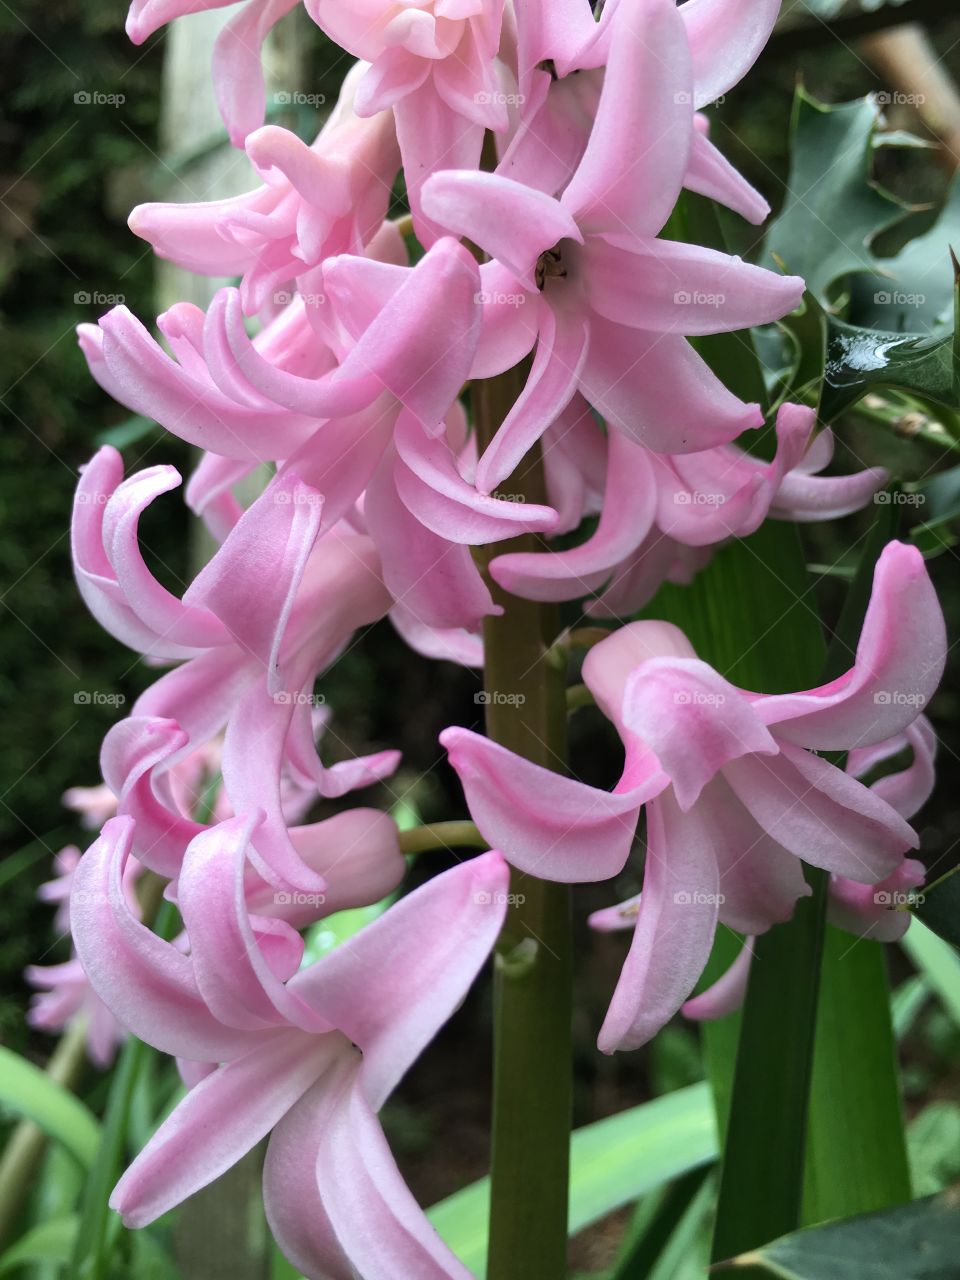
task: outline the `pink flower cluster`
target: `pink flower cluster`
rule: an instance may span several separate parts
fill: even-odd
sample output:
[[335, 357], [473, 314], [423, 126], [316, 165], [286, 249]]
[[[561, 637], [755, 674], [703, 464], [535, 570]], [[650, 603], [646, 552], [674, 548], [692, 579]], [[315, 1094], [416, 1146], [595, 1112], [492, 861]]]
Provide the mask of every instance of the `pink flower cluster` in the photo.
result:
[[[774, 458], [763, 462], [738, 441], [765, 417], [727, 389], [688, 339], [776, 321], [799, 304], [804, 282], [662, 233], [684, 187], [760, 222], [768, 207], [709, 140], [704, 108], [742, 79], [773, 29], [778, 0], [608, 0], [598, 21], [584, 0], [306, 0], [311, 18], [356, 59], [334, 110], [311, 145], [265, 119], [259, 46], [292, 0], [245, 0], [218, 43], [214, 73], [225, 122], [263, 183], [249, 194], [202, 205], [141, 205], [130, 224], [158, 253], [195, 272], [239, 277], [203, 310], [182, 302], [157, 319], [163, 345], [123, 306], [79, 331], [92, 374], [117, 400], [203, 451], [184, 496], [218, 548], [179, 598], [145, 564], [137, 530], [143, 510], [181, 482], [169, 465], [124, 475], [120, 455], [104, 447], [82, 472], [72, 531], [77, 583], [90, 610], [114, 637], [166, 670], [105, 738], [101, 763], [113, 815], [72, 873], [72, 936], [91, 991], [120, 1025], [178, 1060], [189, 1091], [121, 1180], [111, 1202], [132, 1226], [148, 1223], [221, 1173], [269, 1132], [263, 1194], [275, 1237], [304, 1276], [466, 1277], [467, 1271], [438, 1239], [399, 1176], [375, 1115], [410, 1064], [458, 1005], [492, 948], [506, 909], [509, 869], [571, 882], [612, 878], [623, 868], [644, 809], [649, 843], [642, 899], [595, 920], [598, 928], [636, 921], [634, 940], [599, 1040], [605, 1051], [639, 1046], [690, 998], [720, 920], [749, 937], [788, 917], [806, 889], [800, 859], [831, 871], [835, 918], [856, 928], [887, 927], [874, 887], [918, 882], [910, 817], [929, 789], [933, 740], [919, 712], [935, 690], [946, 652], [942, 618], [918, 553], [895, 543], [883, 554], [857, 658], [848, 675], [820, 689], [770, 698], [732, 686], [664, 622], [628, 622], [588, 653], [583, 679], [625, 744], [624, 776], [611, 795], [547, 772], [462, 728], [441, 735], [490, 850], [408, 894], [342, 947], [304, 967], [301, 929], [328, 914], [390, 895], [406, 870], [391, 817], [361, 806], [308, 822], [316, 798], [341, 798], [394, 772], [396, 751], [322, 765], [316, 685], [364, 627], [388, 615], [406, 641], [426, 656], [482, 665], [481, 622], [499, 611], [470, 549], [536, 533], [543, 549], [494, 555], [489, 572], [509, 592], [538, 601], [583, 600], [592, 614], [627, 619], [667, 581], [687, 582], [725, 538], [750, 534], [767, 518], [814, 521], [855, 511], [886, 481], [881, 470], [825, 477], [833, 442], [804, 405], [778, 407]], [[466, 383], [508, 371], [532, 353], [526, 385], [482, 454], [460, 398]], [[184, 920], [183, 937], [166, 943], [142, 923], [129, 889], [133, 867], [161, 875]], [[179, 15], [212, 6], [202, 0], [133, 0], [127, 30], [136, 42]], [[539, 442], [547, 496], [540, 506], [499, 490]], [[733, 1004], [746, 962], [689, 1011], [707, 1017]], [[422, 257], [391, 213], [391, 193], [402, 168]], [[869, 788], [857, 778], [904, 745], [915, 750], [911, 766]], [[204, 806], [192, 762], [214, 759], [223, 780], [214, 806]], [[548, 543], [596, 516], [594, 531], [562, 550]], [[270, 478], [247, 506], [238, 495], [267, 463]], [[846, 773], [816, 752], [851, 749]]]

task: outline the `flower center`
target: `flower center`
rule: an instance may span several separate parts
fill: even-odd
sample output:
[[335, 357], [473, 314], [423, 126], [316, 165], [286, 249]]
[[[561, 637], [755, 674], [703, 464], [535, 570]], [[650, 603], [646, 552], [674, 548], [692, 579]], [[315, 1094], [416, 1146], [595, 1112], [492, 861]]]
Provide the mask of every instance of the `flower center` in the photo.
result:
[[535, 268], [535, 279], [538, 290], [542, 292], [549, 278], [566, 278], [568, 273], [561, 252], [561, 241], [540, 255]]

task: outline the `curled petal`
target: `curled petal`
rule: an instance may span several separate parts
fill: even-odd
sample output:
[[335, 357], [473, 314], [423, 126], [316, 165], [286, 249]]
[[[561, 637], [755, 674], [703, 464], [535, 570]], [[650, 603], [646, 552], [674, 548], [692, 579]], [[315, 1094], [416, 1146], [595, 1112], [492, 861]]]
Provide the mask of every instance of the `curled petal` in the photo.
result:
[[928, 704], [940, 681], [946, 658], [946, 631], [942, 612], [919, 550], [896, 541], [887, 545], [876, 564], [872, 591], [853, 666], [837, 680], [808, 692], [757, 698], [757, 708], [764, 722], [775, 727], [777, 738], [817, 749], [845, 749], [869, 745], [902, 732]]
[[753, 954], [753, 939], [747, 937], [737, 957], [720, 978], [704, 991], [685, 1002], [681, 1011], [685, 1016], [694, 1020], [710, 1021], [724, 1017], [740, 1008], [745, 998]]
[[106, 822], [102, 834], [83, 857], [75, 873], [71, 901], [71, 916], [74, 941], [85, 972], [96, 992], [121, 1023], [137, 1037], [165, 1052], [197, 1061], [212, 1062], [225, 1061], [246, 1052], [257, 1043], [256, 1038], [219, 1023], [205, 1005], [194, 978], [191, 962], [175, 947], [156, 936], [132, 914], [122, 884], [123, 868], [132, 846], [132, 819], [119, 817]]
[[568, 883], [593, 882], [610, 878], [622, 870], [633, 844], [639, 812], [644, 800], [661, 788], [666, 780], [656, 769], [621, 794], [611, 794], [558, 774], [526, 760], [486, 738], [459, 727], [445, 729], [439, 738], [462, 784], [473, 819], [489, 844], [501, 849], [511, 864], [532, 875]]

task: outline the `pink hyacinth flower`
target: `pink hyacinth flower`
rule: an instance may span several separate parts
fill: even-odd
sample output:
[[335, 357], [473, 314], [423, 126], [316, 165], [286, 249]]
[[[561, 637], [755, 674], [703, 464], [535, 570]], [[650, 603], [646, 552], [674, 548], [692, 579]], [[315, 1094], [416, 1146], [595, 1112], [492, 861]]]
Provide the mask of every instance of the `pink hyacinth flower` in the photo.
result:
[[640, 807], [647, 803], [647, 862], [634, 939], [599, 1039], [603, 1051], [637, 1047], [651, 1037], [686, 1001], [707, 962], [717, 921], [751, 936], [790, 916], [797, 898], [807, 893], [800, 859], [859, 884], [876, 885], [896, 872], [918, 837], [889, 801], [815, 753], [872, 746], [905, 731], [937, 688], [946, 656], [945, 628], [939, 605], [918, 550], [893, 541], [880, 558], [854, 664], [844, 676], [820, 688], [794, 694], [762, 695], [736, 688], [700, 659], [678, 628], [663, 622], [630, 623], [590, 650], [584, 662], [583, 676], [599, 706], [617, 727], [627, 753], [623, 774], [612, 795], [550, 772], [465, 729], [448, 729], [441, 735], [479, 829], [523, 872], [561, 881], [593, 881], [618, 875], [630, 851]]
[[[676, 575], [678, 548], [712, 548], [730, 538], [751, 535], [767, 517], [807, 521], [836, 518], [861, 508], [886, 481], [887, 471], [875, 467], [842, 478], [813, 475], [831, 460], [833, 434], [827, 429], [811, 442], [815, 421], [814, 410], [787, 403], [777, 413], [777, 451], [769, 464], [732, 445], [722, 445], [698, 454], [656, 455], [618, 431], [606, 436], [606, 481], [599, 523], [593, 535], [577, 547], [561, 551], [511, 553], [494, 558], [489, 568], [496, 581], [512, 594], [536, 600], [572, 600], [610, 586], [589, 608], [590, 614], [630, 614], [645, 605], [666, 578]], [[580, 419], [589, 422], [589, 411], [580, 400]], [[707, 557], [687, 564], [700, 567]]]
[[409, 196], [419, 238], [429, 247], [439, 232], [423, 214], [420, 197], [423, 181], [431, 173], [444, 167], [475, 169], [479, 164], [485, 129], [503, 132], [509, 123], [503, 66], [496, 59], [500, 46], [503, 0], [354, 0], [349, 5], [337, 0], [307, 0], [306, 8], [317, 23], [335, 42], [371, 65], [357, 88], [356, 111], [365, 116], [393, 108]]
[[364, 68], [358, 64], [348, 72], [336, 106], [313, 144], [308, 146], [288, 130], [269, 125], [248, 135], [244, 144], [247, 155], [264, 183], [259, 189], [226, 199], [196, 204], [159, 203], [138, 205], [129, 216], [130, 229], [150, 243], [158, 255], [200, 275], [242, 276], [241, 297], [246, 314], [254, 315], [285, 291], [294, 292], [293, 281], [335, 254], [363, 252], [382, 228], [400, 161], [392, 118], [387, 113], [363, 120], [353, 111], [353, 97]]
[[[912, 918], [908, 907], [914, 890], [923, 884], [926, 874], [923, 863], [906, 857], [888, 878], [870, 886], [835, 874], [830, 879], [827, 911], [830, 922], [858, 937], [881, 942], [897, 942], [907, 930]], [[846, 771], [860, 778], [909, 747], [913, 758], [905, 768], [883, 775], [871, 787], [908, 820], [923, 806], [932, 791], [935, 780], [936, 737], [926, 717], [921, 716], [901, 734], [868, 748], [858, 748], [847, 755]], [[752, 958], [752, 939], [748, 937], [736, 960], [716, 982], [681, 1006], [685, 1016], [698, 1020], [714, 1020], [739, 1008], [745, 996]], [[589, 920], [593, 927], [606, 930], [631, 927], [637, 917], [638, 898], [619, 906], [594, 913]]]
[[234, 819], [196, 839], [187, 855], [179, 885], [179, 902], [190, 943], [190, 956], [152, 934], [131, 916], [115, 892], [131, 845], [130, 819], [112, 819], [78, 868], [74, 926], [77, 947], [94, 988], [132, 1032], [156, 1047], [195, 1063], [217, 1064], [187, 1093], [120, 1180], [110, 1202], [130, 1226], [144, 1226], [222, 1174], [269, 1133], [263, 1194], [272, 1231], [288, 1257], [307, 1277], [348, 1277], [354, 1274], [468, 1278], [468, 1272], [436, 1235], [400, 1177], [375, 1116], [413, 1061], [456, 1009], [493, 946], [505, 912], [508, 868], [498, 853], [486, 854], [444, 873], [404, 899], [348, 942], [299, 972], [303, 942], [290, 928], [248, 913], [243, 894], [244, 850], [257, 820]]
[[[424, 186], [424, 208], [440, 224], [480, 245], [510, 275], [529, 329], [532, 320], [539, 334], [532, 372], [523, 392], [480, 461], [476, 483], [487, 492], [504, 480], [578, 389], [610, 424], [659, 452], [694, 453], [728, 441], [762, 421], [758, 406], [747, 406], [726, 390], [686, 340], [686, 336], [734, 330], [778, 318], [799, 304], [804, 283], [797, 277], [784, 277], [713, 250], [658, 238], [683, 184], [693, 135], [691, 58], [683, 22], [673, 0], [630, 0], [617, 8], [616, 27], [593, 131], [582, 159], [559, 200], [498, 174], [459, 171], [434, 174]], [[624, 155], [638, 157], [624, 166]]]

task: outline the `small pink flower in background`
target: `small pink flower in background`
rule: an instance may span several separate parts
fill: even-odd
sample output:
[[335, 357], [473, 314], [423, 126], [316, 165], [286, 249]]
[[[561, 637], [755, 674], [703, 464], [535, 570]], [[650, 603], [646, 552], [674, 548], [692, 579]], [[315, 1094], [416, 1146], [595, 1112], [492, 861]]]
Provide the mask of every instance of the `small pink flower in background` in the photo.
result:
[[74, 928], [77, 946], [92, 985], [132, 1032], [161, 1050], [185, 1059], [185, 1077], [198, 1080], [122, 1177], [110, 1202], [130, 1226], [146, 1225], [224, 1172], [272, 1130], [264, 1171], [264, 1198], [271, 1229], [287, 1256], [310, 1277], [391, 1274], [466, 1279], [470, 1274], [439, 1239], [402, 1181], [375, 1115], [413, 1061], [458, 1006], [493, 946], [505, 913], [509, 868], [494, 851], [432, 879], [338, 948], [302, 970], [303, 940], [284, 922], [248, 913], [243, 890], [248, 840], [259, 819], [233, 819], [199, 836], [187, 850], [177, 894], [189, 941], [189, 956], [142, 928], [117, 890], [131, 846], [132, 820], [113, 818], [80, 863], [75, 882]]
[[604, 880], [619, 873], [630, 851], [640, 810], [647, 805], [647, 858], [634, 938], [599, 1039], [603, 1051], [637, 1047], [650, 1038], [686, 1001], [707, 962], [717, 921], [750, 936], [790, 917], [796, 900], [808, 892], [800, 859], [856, 884], [874, 886], [914, 872], [903, 859], [919, 840], [893, 802], [907, 782], [869, 788], [816, 753], [870, 747], [907, 732], [937, 687], [947, 654], [943, 618], [919, 551], [894, 541], [878, 560], [872, 594], [854, 664], [844, 676], [816, 690], [767, 696], [736, 688], [700, 659], [677, 627], [656, 621], [628, 624], [588, 651], [583, 679], [622, 737], [626, 755], [623, 773], [612, 795], [543, 769], [466, 729], [450, 728], [441, 735], [479, 829], [520, 871], [568, 882]]

